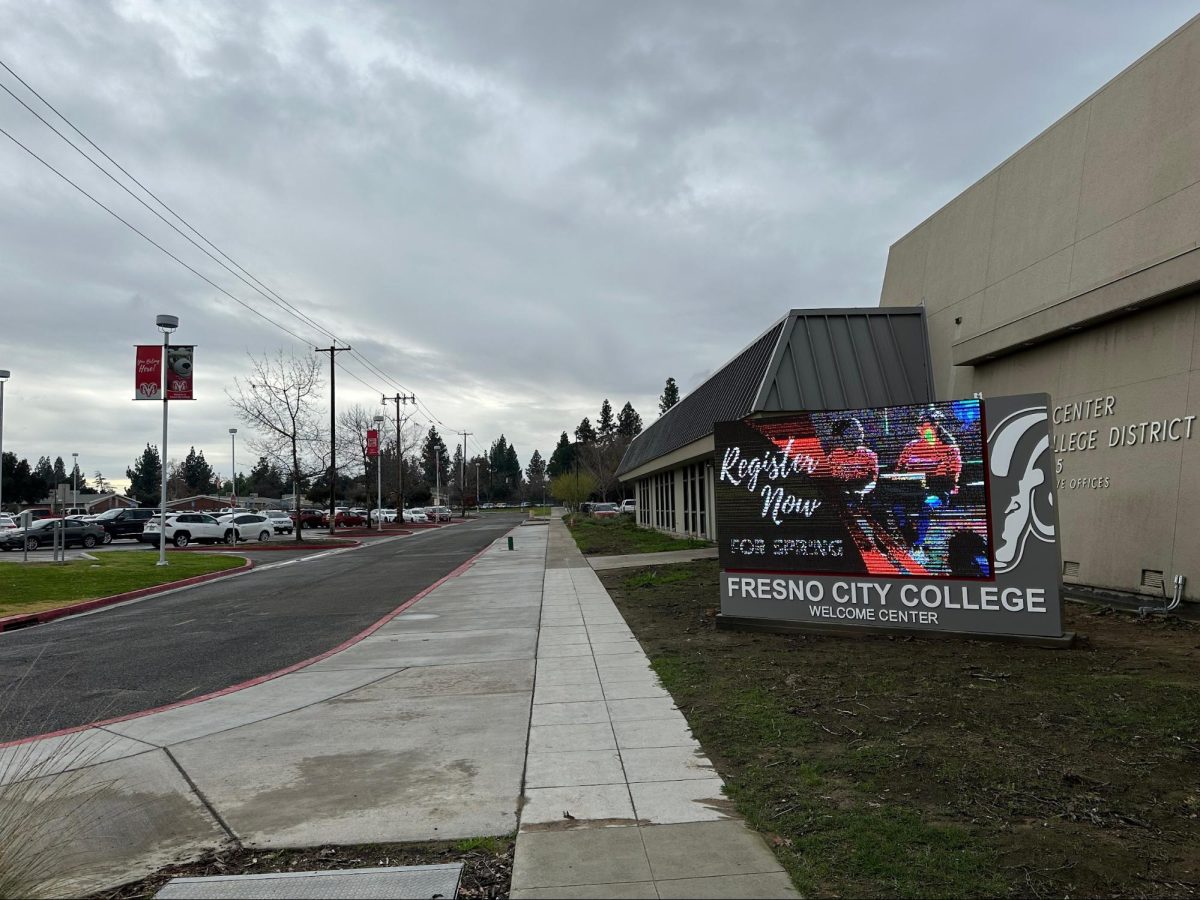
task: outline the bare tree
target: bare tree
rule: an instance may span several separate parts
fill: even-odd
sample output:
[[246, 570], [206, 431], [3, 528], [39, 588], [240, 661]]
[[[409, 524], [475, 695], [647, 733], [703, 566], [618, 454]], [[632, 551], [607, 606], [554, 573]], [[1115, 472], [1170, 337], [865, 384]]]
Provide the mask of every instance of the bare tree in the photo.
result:
[[[378, 456], [373, 462], [367, 452], [367, 431], [376, 428], [374, 417], [375, 413], [359, 404], [355, 404], [338, 414], [338, 459], [346, 461], [345, 465], [340, 467], [346, 474], [357, 471], [361, 467], [368, 508], [374, 508], [376, 495], [371, 477], [379, 460]], [[384, 429], [380, 428], [381, 443], [384, 436]], [[386, 426], [386, 420], [382, 425]]]
[[255, 431], [249, 445], [255, 452], [275, 462], [292, 476], [294, 508], [297, 512], [295, 534], [296, 540], [301, 541], [302, 528], [298, 514], [300, 485], [303, 481], [324, 471], [328, 465], [328, 448], [320, 428], [325, 414], [319, 400], [323, 387], [317, 358], [280, 352], [274, 356], [261, 359], [251, 356], [252, 372], [245, 380], [234, 378], [234, 392], [225, 392], [240, 419]]

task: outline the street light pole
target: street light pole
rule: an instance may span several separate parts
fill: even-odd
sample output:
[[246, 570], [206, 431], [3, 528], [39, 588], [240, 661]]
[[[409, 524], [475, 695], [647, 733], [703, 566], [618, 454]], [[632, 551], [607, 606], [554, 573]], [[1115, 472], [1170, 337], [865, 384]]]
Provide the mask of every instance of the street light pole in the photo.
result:
[[10, 376], [9, 370], [0, 370], [0, 513], [2, 513], [4, 508], [3, 503], [3, 495], [2, 491], [3, 485], [3, 423], [4, 401], [4, 386], [5, 382]]
[[163, 342], [160, 375], [163, 407], [162, 422], [162, 447], [160, 457], [161, 480], [160, 487], [160, 520], [159, 557], [156, 566], [168, 566], [165, 553], [166, 535], [165, 521], [167, 497], [167, 456], [168, 434], [168, 394], [169, 380], [167, 372], [168, 356], [168, 344], [171, 333], [178, 328], [179, 320], [176, 316], [163, 314], [156, 317], [156, 325], [163, 333]]
[[236, 499], [237, 493], [236, 476], [236, 441], [237, 427], [228, 429], [231, 439], [231, 498], [230, 502], [231, 514], [233, 509], [237, 506]]
[[78, 452], [73, 452], [73, 465], [72, 478], [73, 488], [72, 509], [78, 509], [78, 489], [77, 485], [78, 477]]
[[[383, 523], [382, 502], [381, 479], [382, 455], [378, 443], [378, 438], [377, 436], [376, 455], [377, 481], [377, 504], [376, 508], [377, 520], [377, 530], [381, 532]], [[376, 415], [373, 419], [376, 426], [377, 435], [382, 430], [381, 426], [386, 420], [384, 416], [380, 415]], [[402, 519], [402, 511], [400, 514]]]

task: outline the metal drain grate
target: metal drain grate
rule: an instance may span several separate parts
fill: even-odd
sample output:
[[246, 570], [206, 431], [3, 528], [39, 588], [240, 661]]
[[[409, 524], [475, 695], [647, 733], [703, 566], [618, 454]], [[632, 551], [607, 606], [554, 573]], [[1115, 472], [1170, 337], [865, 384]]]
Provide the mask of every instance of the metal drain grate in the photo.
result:
[[1064, 560], [1062, 573], [1064, 578], [1078, 578], [1080, 573], [1080, 563], [1075, 561]]
[[462, 863], [441, 865], [397, 867], [172, 879], [154, 896], [168, 900], [276, 900], [380, 900], [425, 900], [456, 897], [462, 869]]
[[1165, 588], [1165, 580], [1163, 571], [1142, 569], [1141, 574], [1141, 586], [1157, 591], [1162, 592]]

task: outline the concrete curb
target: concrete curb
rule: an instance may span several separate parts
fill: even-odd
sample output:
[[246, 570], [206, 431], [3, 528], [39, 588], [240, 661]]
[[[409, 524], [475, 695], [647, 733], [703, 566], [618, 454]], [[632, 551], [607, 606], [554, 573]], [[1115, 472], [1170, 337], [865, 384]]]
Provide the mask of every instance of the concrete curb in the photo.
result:
[[101, 598], [97, 598], [34, 613], [14, 615], [0, 618], [0, 633], [47, 622], [71, 615], [92, 610], [161, 592], [214, 580], [246, 571], [254, 566], [254, 560], [245, 559], [243, 565], [232, 568], [165, 583]]
[[231, 546], [220, 544], [209, 546], [191, 546], [184, 548], [169, 548], [168, 552], [207, 552], [212, 553], [233, 552], [310, 551], [345, 549], [361, 546], [361, 541], [349, 539], [345, 540], [338, 539], [334, 541], [311, 543], [291, 543], [284, 541], [261, 544], [256, 543], [242, 546], [235, 550], [225, 550], [221, 548]]
[[[401, 614], [446, 582], [462, 574], [490, 549], [489, 545], [360, 632], [330, 650], [280, 669], [222, 689], [174, 703], [91, 723], [0, 743], [0, 750], [13, 746], [103, 727], [182, 707], [188, 706], [246, 689], [300, 670], [330, 657], [360, 642]], [[242, 572], [250, 565], [227, 571]]]

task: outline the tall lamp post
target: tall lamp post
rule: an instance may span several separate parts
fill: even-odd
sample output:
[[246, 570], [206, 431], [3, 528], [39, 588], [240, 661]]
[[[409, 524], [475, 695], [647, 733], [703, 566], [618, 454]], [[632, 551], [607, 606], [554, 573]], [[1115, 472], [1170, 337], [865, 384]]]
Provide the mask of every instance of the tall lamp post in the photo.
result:
[[3, 496], [2, 492], [3, 488], [3, 422], [4, 400], [4, 385], [6, 381], [10, 376], [10, 370], [0, 369], [0, 512], [3, 512]]
[[236, 441], [237, 427], [228, 429], [231, 439], [231, 499], [230, 506], [232, 511], [237, 505], [236, 499], [237, 495], [236, 474]]
[[77, 484], [78, 480], [78, 452], [72, 452], [73, 460], [72, 482], [73, 486], [72, 505], [73, 509], [78, 509], [78, 488]]
[[177, 316], [163, 314], [156, 317], [156, 326], [163, 332], [163, 344], [161, 366], [161, 382], [163, 409], [162, 422], [162, 448], [160, 458], [161, 477], [159, 558], [156, 566], [168, 566], [165, 553], [166, 537], [165, 521], [167, 497], [167, 468], [168, 418], [168, 396], [169, 378], [167, 372], [169, 336], [178, 328], [179, 320]]
[[[382, 502], [381, 479], [382, 456], [377, 445], [376, 463], [377, 473], [377, 503], [376, 507], [377, 523], [377, 530], [381, 532], [383, 523]], [[386, 420], [384, 416], [380, 415], [376, 415], [373, 419], [376, 426], [377, 433], [382, 432], [382, 425]], [[400, 515], [402, 519], [402, 511]]]

